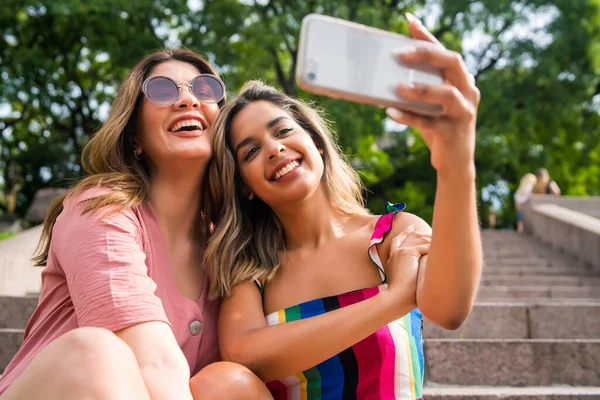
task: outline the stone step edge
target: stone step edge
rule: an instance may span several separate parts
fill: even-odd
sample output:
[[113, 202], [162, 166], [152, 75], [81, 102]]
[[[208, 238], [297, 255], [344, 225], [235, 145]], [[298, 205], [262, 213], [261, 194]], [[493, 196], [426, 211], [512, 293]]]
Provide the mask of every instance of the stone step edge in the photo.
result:
[[25, 330], [23, 329], [4, 328], [3, 328], [0, 328], [0, 334], [3, 333], [24, 333]]
[[542, 338], [524, 339], [506, 338], [508, 339], [493, 339], [471, 338], [424, 338], [424, 342], [453, 343], [522, 343], [526, 344], [545, 343], [596, 343], [600, 344], [600, 339], [596, 339], [592, 338], [588, 339], [546, 339]]
[[548, 306], [552, 307], [557, 306], [563, 307], [567, 306], [600, 306], [600, 299], [594, 298], [589, 299], [583, 298], [576, 298], [574, 299], [570, 298], [560, 302], [557, 302], [550, 299], [538, 299], [532, 298], [530, 302], [525, 302], [521, 299], [516, 301], [508, 301], [504, 300], [500, 301], [494, 301], [484, 300], [476, 302], [475, 305], [485, 306], [512, 307], [517, 307], [521, 306], [525, 307], [540, 306]]
[[533, 297], [529, 298], [525, 297], [511, 299], [506, 297], [484, 297], [476, 299], [474, 304], [495, 303], [505, 303], [513, 305], [525, 305], [529, 306], [536, 305], [560, 305], [569, 304], [573, 306], [590, 305], [597, 305], [600, 298], [585, 298], [587, 297], [577, 298], [562, 297], [556, 298], [547, 298]]
[[565, 395], [577, 396], [584, 395], [600, 395], [600, 387], [583, 387], [579, 386], [575, 387], [569, 386], [545, 386], [523, 387], [499, 386], [452, 386], [438, 385], [428, 381], [423, 390], [424, 396], [459, 396], [456, 398], [461, 398], [461, 396], [474, 396], [497, 395], [501, 396], [514, 395], [530, 395], [534, 396]]

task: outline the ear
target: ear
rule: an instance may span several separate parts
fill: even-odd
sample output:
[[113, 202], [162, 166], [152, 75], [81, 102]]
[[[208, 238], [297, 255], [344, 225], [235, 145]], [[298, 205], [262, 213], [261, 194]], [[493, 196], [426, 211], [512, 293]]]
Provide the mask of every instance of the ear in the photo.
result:
[[254, 194], [245, 184], [242, 190], [242, 197], [246, 198], [249, 200], [253, 200], [254, 196]]
[[135, 137], [134, 136], [131, 143], [134, 150], [135, 155], [138, 156], [142, 154], [143, 152], [143, 150], [139, 144], [139, 143]]
[[318, 151], [322, 157], [324, 155], [324, 151], [322, 147], [321, 149], [319, 146]]

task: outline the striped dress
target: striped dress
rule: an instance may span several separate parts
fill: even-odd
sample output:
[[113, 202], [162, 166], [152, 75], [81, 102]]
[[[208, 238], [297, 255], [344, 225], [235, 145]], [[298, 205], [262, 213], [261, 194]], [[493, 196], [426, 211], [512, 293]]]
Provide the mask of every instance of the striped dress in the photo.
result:
[[[422, 399], [422, 392], [424, 361], [422, 342], [422, 318], [419, 310], [415, 309], [400, 319], [392, 322], [335, 356], [310, 369], [281, 380], [268, 382], [267, 386], [276, 400], [356, 399], [361, 400]], [[312, 317], [360, 302], [373, 296], [387, 288], [385, 273], [377, 251], [377, 244], [382, 243], [386, 234], [390, 231], [395, 213], [404, 209], [405, 205], [388, 203], [386, 207], [387, 214], [378, 219], [368, 250], [370, 258], [379, 270], [382, 278], [382, 284], [378, 286], [305, 302], [273, 313], [266, 317], [269, 326]]]

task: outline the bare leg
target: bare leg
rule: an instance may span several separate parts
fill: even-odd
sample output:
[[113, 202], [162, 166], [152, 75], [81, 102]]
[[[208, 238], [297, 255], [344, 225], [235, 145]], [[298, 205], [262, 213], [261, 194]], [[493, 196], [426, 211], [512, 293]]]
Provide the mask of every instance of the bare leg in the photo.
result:
[[48, 400], [92, 399], [99, 400], [126, 400], [150, 400], [134, 355], [129, 346], [110, 331], [98, 328], [78, 328], [63, 335], [48, 345], [38, 354], [21, 374], [1, 396], [0, 400], [20, 400], [25, 399]]
[[217, 362], [206, 367], [196, 374], [190, 381], [190, 386], [194, 400], [215, 400], [220, 399], [253, 400], [272, 400], [273, 398], [263, 382], [253, 373], [248, 369], [242, 365], [230, 362]]

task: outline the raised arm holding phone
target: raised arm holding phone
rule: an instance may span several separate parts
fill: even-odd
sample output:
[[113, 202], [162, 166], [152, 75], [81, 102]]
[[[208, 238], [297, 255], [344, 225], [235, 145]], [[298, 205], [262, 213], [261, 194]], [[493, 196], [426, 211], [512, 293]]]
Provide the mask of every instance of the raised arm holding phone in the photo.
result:
[[[207, 270], [213, 296], [224, 296], [220, 316], [219, 336], [223, 358], [245, 365], [265, 381], [275, 399], [306, 396], [406, 399], [422, 398], [423, 356], [421, 337], [421, 314], [443, 327], [455, 330], [467, 317], [473, 304], [481, 272], [481, 246], [476, 206], [474, 157], [476, 114], [480, 95], [460, 56], [444, 48], [414, 16], [408, 15], [411, 36], [427, 45], [401, 49], [386, 55], [406, 71], [412, 66], [439, 70], [440, 81], [433, 84], [411, 81], [394, 85], [396, 107], [387, 109], [391, 119], [418, 128], [430, 149], [432, 166], [436, 169], [438, 178], [432, 229], [421, 218], [403, 211], [404, 205], [390, 203], [383, 216], [372, 216], [364, 209], [360, 181], [355, 171], [347, 164], [323, 119], [309, 106], [260, 83], [250, 82], [222, 110], [214, 128], [215, 156], [209, 167], [210, 203], [207, 212], [216, 225], [207, 248]], [[375, 97], [361, 99], [347, 94], [357, 92], [354, 87], [337, 87], [334, 95], [381, 104]], [[423, 114], [410, 104], [428, 104]]]

